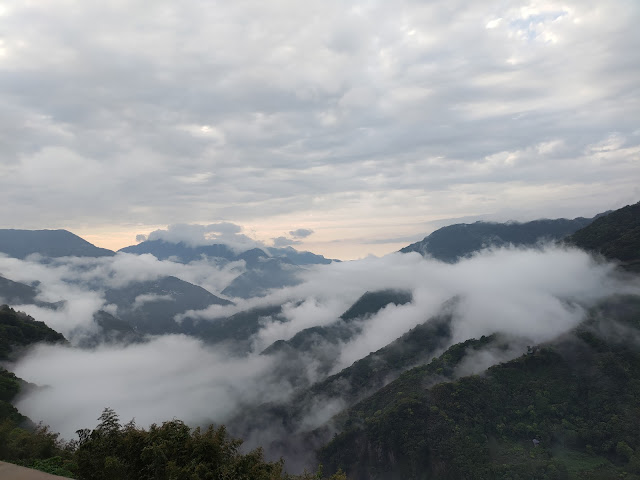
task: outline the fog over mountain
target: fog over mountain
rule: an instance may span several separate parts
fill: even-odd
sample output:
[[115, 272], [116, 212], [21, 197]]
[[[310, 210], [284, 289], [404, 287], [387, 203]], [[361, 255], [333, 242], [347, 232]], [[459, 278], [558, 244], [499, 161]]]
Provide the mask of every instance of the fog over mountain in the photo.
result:
[[[281, 289], [257, 301], [261, 304], [287, 305], [282, 318], [261, 317], [252, 352], [246, 355], [235, 351], [232, 344], [212, 348], [197, 339], [177, 334], [152, 338], [146, 343], [123, 346], [103, 345], [94, 350], [39, 346], [14, 366], [15, 373], [31, 382], [49, 386], [24, 396], [17, 405], [25, 414], [43, 420], [69, 438], [79, 426], [89, 424], [106, 404], [126, 418], [134, 417], [142, 424], [177, 416], [191, 423], [210, 421], [224, 422], [245, 406], [287, 398], [297, 387], [276, 375], [277, 356], [266, 357], [259, 352], [275, 340], [288, 340], [307, 327], [330, 324], [365, 292], [393, 288], [412, 292], [412, 302], [402, 305], [389, 305], [362, 322], [359, 334], [339, 345], [335, 372], [380, 348], [438, 312], [444, 302], [457, 295], [460, 301], [454, 310], [451, 343], [498, 332], [527, 339], [532, 343], [548, 340], [579, 324], [586, 309], [600, 299], [619, 293], [640, 293], [639, 281], [622, 276], [612, 264], [596, 261], [584, 251], [551, 246], [541, 250], [501, 249], [483, 252], [454, 264], [440, 263], [413, 253], [318, 266], [304, 273], [302, 284]], [[83, 291], [71, 278], [122, 285], [132, 280], [168, 273], [168, 269], [195, 277], [198, 265], [167, 264], [152, 258], [119, 254], [111, 261], [74, 259], [72, 265], [35, 263], [3, 258], [0, 267], [25, 279], [30, 275], [43, 278], [43, 296], [50, 298], [54, 292], [67, 298], [67, 305], [59, 313], [32, 307], [24, 309], [65, 333], [94, 328], [90, 315], [105, 305], [99, 294]], [[197, 316], [201, 322], [214, 321], [224, 308], [227, 314], [246, 308], [249, 304], [201, 311]], [[312, 358], [308, 358], [308, 375], [317, 375]]]

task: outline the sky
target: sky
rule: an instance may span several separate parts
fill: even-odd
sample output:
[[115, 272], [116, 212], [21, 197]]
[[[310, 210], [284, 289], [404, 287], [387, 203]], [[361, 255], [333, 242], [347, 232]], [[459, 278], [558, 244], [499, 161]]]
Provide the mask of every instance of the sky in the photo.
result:
[[334, 258], [349, 259], [389, 253], [420, 239], [441, 225], [482, 219], [499, 220], [588, 216], [640, 200], [640, 3], [635, 0], [502, 1], [293, 1], [129, 1], [91, 2], [76, 0], [0, 1], [0, 222], [4, 228], [65, 228], [102, 247], [116, 249], [136, 243], [136, 237], [177, 224], [233, 224], [245, 235], [269, 244], [292, 245]]

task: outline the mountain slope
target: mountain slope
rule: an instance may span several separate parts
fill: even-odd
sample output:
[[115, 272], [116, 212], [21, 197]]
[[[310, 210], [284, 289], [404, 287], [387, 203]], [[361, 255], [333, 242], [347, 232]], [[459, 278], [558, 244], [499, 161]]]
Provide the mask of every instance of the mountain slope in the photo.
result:
[[[243, 411], [241, 415], [227, 423], [234, 434], [251, 439], [252, 445], [262, 445], [270, 458], [284, 457], [291, 465], [313, 463], [312, 452], [331, 439], [334, 428], [329, 421], [333, 415], [374, 393], [388, 382], [396, 378], [404, 371], [416, 365], [428, 362], [450, 342], [451, 328], [451, 317], [446, 304], [441, 315], [431, 318], [407, 332], [384, 347], [355, 362], [343, 370], [299, 391], [284, 404], [265, 404]], [[293, 357], [286, 351], [280, 351], [282, 361], [276, 368], [276, 376], [280, 378], [304, 376], [309, 359]], [[302, 367], [302, 372], [294, 371]]]
[[630, 479], [640, 470], [640, 432], [637, 415], [640, 411], [640, 348], [632, 336], [640, 337], [640, 297], [622, 297], [609, 302], [607, 306], [593, 312], [591, 318], [574, 332], [514, 360], [490, 368], [485, 375], [464, 377], [452, 382], [436, 383], [443, 371], [451, 370], [477, 341], [471, 340], [453, 347], [428, 365], [412, 369], [370, 397], [350, 409], [343, 420], [346, 428], [321, 450], [319, 458], [330, 471], [341, 465], [352, 479], [483, 478], [616, 478], [625, 472]]
[[598, 252], [609, 259], [620, 261], [636, 270], [640, 270], [640, 202], [627, 206], [596, 219], [594, 222], [567, 238], [567, 243], [575, 245], [586, 250]]
[[108, 303], [117, 305], [117, 317], [133, 326], [139, 334], [183, 333], [183, 328], [174, 320], [174, 316], [191, 309], [198, 310], [204, 309], [212, 305], [230, 305], [232, 302], [213, 295], [205, 289], [174, 277], [170, 276], [150, 281], [133, 283], [122, 288], [110, 289], [105, 292], [105, 299]]
[[317, 371], [327, 374], [335, 364], [339, 350], [338, 344], [347, 342], [362, 331], [362, 323], [354, 320], [364, 321], [389, 305], [403, 305], [412, 301], [412, 293], [396, 290], [382, 290], [373, 292], [366, 292], [345, 312], [336, 321], [325, 326], [317, 326], [304, 329], [297, 333], [290, 340], [278, 340], [264, 350], [262, 354], [272, 354], [276, 353], [285, 354], [291, 363], [303, 361], [303, 357], [313, 357], [317, 365]]
[[97, 247], [76, 235], [66, 230], [28, 230], [0, 229], [0, 252], [12, 257], [22, 259], [31, 254], [37, 253], [47, 257], [62, 257], [66, 256], [89, 257], [101, 257], [115, 255], [113, 251]]
[[11, 359], [14, 355], [15, 351], [25, 347], [34, 343], [42, 342], [49, 343], [66, 343], [64, 336], [53, 330], [43, 323], [35, 320], [31, 317], [21, 312], [18, 312], [6, 305], [0, 306], [0, 361]]
[[594, 219], [580, 217], [572, 220], [566, 219], [545, 219], [522, 223], [511, 222], [503, 223], [478, 222], [471, 224], [457, 224], [441, 228], [433, 232], [422, 240], [401, 249], [401, 253], [417, 252], [424, 256], [429, 256], [441, 261], [453, 263], [464, 257], [488, 247], [498, 247], [511, 244], [515, 246], [533, 246], [542, 241], [559, 240], [590, 224]]
[[61, 306], [65, 302], [55, 302], [57, 303], [44, 302], [36, 299], [38, 293], [37, 289], [33, 286], [10, 280], [0, 275], [0, 304], [5, 303], [11, 305], [21, 305], [30, 304], [42, 307], [55, 309]]
[[290, 263], [287, 259], [269, 257], [258, 255], [253, 251], [243, 253], [247, 263], [247, 270], [232, 281], [221, 293], [227, 296], [241, 298], [249, 298], [259, 296], [265, 296], [270, 289], [282, 288], [288, 286], [292, 286], [300, 283], [297, 274], [301, 271], [301, 267]]

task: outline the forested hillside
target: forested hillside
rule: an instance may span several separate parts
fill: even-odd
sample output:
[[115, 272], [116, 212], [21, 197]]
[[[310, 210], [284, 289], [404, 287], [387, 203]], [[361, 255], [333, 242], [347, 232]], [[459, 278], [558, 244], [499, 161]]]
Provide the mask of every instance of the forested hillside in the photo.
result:
[[590, 225], [576, 232], [567, 239], [568, 243], [573, 244], [583, 249], [600, 253], [606, 258], [621, 261], [623, 265], [632, 270], [640, 271], [640, 202], [625, 207], [597, 219]]
[[18, 312], [6, 305], [0, 305], [0, 361], [9, 360], [15, 350], [25, 347], [34, 343], [42, 342], [51, 343], [65, 343], [66, 341], [62, 335], [48, 327], [45, 323], [37, 321], [22, 312]]
[[321, 450], [320, 459], [329, 468], [343, 467], [350, 479], [469, 478], [546, 478], [550, 479], [613, 478], [622, 475], [629, 479], [640, 478], [640, 379], [640, 300], [636, 297], [624, 297], [593, 310], [588, 321], [573, 332], [553, 342], [532, 348], [522, 357], [490, 368], [486, 373], [443, 382], [470, 348], [477, 348], [478, 340], [456, 345], [426, 366], [414, 368], [369, 398], [351, 408], [341, 420], [346, 429]]
[[443, 227], [433, 232], [422, 240], [401, 249], [401, 253], [417, 252], [424, 256], [447, 262], [455, 262], [485, 248], [498, 247], [509, 245], [531, 247], [539, 243], [559, 240], [590, 224], [595, 219], [578, 217], [574, 219], [544, 219], [521, 223], [517, 222], [500, 223], [496, 222], [476, 222], [472, 224], [457, 224]]

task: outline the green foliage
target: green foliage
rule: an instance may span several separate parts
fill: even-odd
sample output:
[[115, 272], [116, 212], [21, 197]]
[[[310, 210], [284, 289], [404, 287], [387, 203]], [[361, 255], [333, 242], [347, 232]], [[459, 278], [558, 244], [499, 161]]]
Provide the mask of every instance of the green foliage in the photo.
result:
[[17, 312], [5, 304], [0, 307], [0, 360], [8, 360], [14, 348], [19, 347], [24, 347], [37, 342], [58, 343], [62, 343], [66, 342], [63, 336], [57, 332], [51, 329], [43, 322], [36, 321], [31, 317], [21, 312]]
[[24, 428], [10, 418], [7, 418], [0, 423], [0, 460], [18, 464], [42, 470], [51, 473], [54, 468], [61, 472], [65, 470], [69, 471], [73, 468], [72, 453], [68, 446], [59, 440], [59, 434], [50, 431], [48, 427], [40, 425], [34, 428]]
[[76, 478], [73, 472], [77, 467], [73, 462], [60, 456], [57, 456], [42, 460], [38, 459], [29, 464], [28, 467], [34, 469], [51, 474], [69, 478]]
[[[354, 406], [343, 417], [344, 430], [320, 451], [320, 460], [332, 471], [339, 467], [345, 468], [350, 478], [361, 479], [375, 477], [406, 479], [419, 478], [547, 478], [551, 479], [610, 478], [623, 474], [629, 479], [638, 478], [636, 470], [640, 465], [640, 374], [640, 351], [629, 333], [618, 335], [621, 325], [595, 316], [593, 321], [577, 329], [574, 335], [552, 344], [533, 349], [526, 355], [512, 361], [494, 366], [484, 376], [473, 376], [437, 383], [439, 375], [450, 373], [465, 350], [474, 347], [475, 340], [456, 345], [428, 365], [410, 370], [372, 396]], [[607, 310], [630, 313], [623, 308]], [[635, 319], [640, 313], [640, 309], [636, 308]]]
[[640, 202], [622, 208], [597, 219], [590, 225], [578, 231], [568, 238], [568, 242], [587, 250], [599, 252], [607, 258], [619, 260], [634, 265], [640, 263]]
[[[100, 422], [94, 430], [78, 430], [79, 440], [75, 456], [77, 467], [76, 473], [79, 479], [111, 480], [197, 480], [201, 479], [292, 480], [323, 479], [321, 471], [312, 476], [306, 473], [301, 476], [293, 476], [285, 473], [283, 461], [271, 462], [264, 461], [262, 449], [257, 449], [243, 454], [240, 449], [242, 441], [229, 437], [224, 426], [192, 429], [179, 420], [170, 420], [159, 425], [154, 424], [147, 430], [136, 426], [133, 421], [122, 426], [117, 415], [113, 410], [106, 408], [99, 418]], [[338, 471], [330, 480], [347, 480], [344, 475]]]
[[442, 261], [453, 263], [473, 253], [488, 247], [498, 247], [506, 245], [525, 246], [533, 246], [544, 240], [559, 240], [590, 224], [594, 219], [581, 218], [571, 219], [545, 219], [522, 223], [512, 222], [506, 223], [476, 222], [472, 224], [457, 224], [444, 227], [435, 231], [421, 241], [403, 248], [399, 252], [406, 253], [415, 251], [425, 256], [429, 256]]

